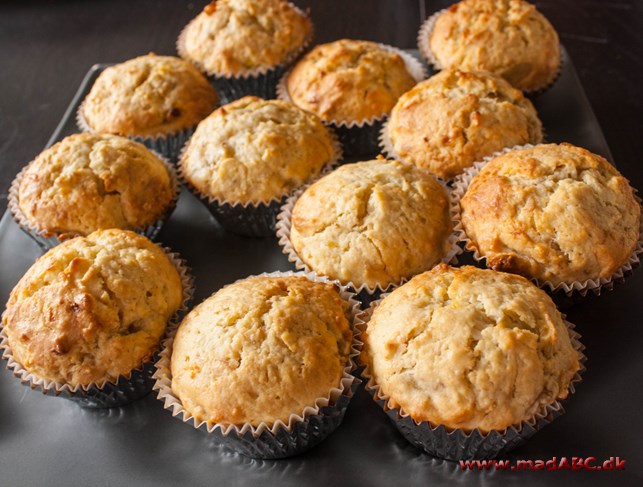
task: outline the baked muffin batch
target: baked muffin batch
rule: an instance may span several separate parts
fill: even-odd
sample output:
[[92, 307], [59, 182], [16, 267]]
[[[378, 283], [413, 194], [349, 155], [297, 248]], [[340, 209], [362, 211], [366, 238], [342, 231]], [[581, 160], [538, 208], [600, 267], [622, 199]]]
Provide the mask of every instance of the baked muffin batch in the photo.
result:
[[[361, 363], [366, 387], [407, 439], [436, 457], [451, 459], [494, 457], [520, 444], [563, 411], [560, 402], [576, 390], [585, 361], [578, 335], [546, 293], [576, 297], [614, 286], [638, 262], [641, 252], [641, 205], [628, 181], [604, 158], [571, 144], [543, 144], [543, 128], [534, 106], [522, 92], [542, 91], [555, 82], [561, 64], [557, 32], [535, 8], [523, 0], [464, 0], [426, 20], [417, 37], [421, 54], [441, 72], [424, 81], [424, 68], [407, 53], [377, 43], [344, 39], [315, 47], [297, 62], [313, 35], [309, 16], [284, 0], [221, 0], [212, 2], [181, 32], [176, 46], [181, 58], [148, 54], [103, 70], [79, 110], [78, 123], [84, 133], [72, 135], [46, 150], [22, 170], [12, 185], [9, 206], [17, 224], [46, 250], [14, 288], [2, 316], [0, 347], [19, 380], [48, 394], [63, 395], [91, 407], [121, 406], [148, 393], [153, 383], [167, 409], [245, 455], [263, 458], [289, 457], [312, 447], [336, 430], [359, 383], [356, 370]], [[277, 234], [282, 249], [302, 272], [282, 272], [245, 278], [219, 290], [179, 320], [193, 292], [192, 280], [179, 256], [151, 242], [179, 199], [175, 167], [164, 158], [177, 163], [180, 181], [201, 200], [226, 231], [254, 237]], [[459, 243], [490, 269], [448, 266], [461, 251]], [[358, 162], [342, 160], [342, 152], [361, 156]], [[372, 157], [379, 146], [391, 159]]]

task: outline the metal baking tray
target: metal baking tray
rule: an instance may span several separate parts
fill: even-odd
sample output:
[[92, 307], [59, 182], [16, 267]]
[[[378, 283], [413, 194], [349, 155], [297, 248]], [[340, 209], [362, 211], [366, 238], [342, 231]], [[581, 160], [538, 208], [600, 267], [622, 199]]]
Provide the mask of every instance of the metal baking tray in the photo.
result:
[[[407, 443], [372, 399], [361, 388], [349, 407], [343, 424], [324, 443], [297, 457], [275, 461], [252, 460], [226, 451], [211, 442], [206, 434], [170, 416], [153, 392], [143, 399], [122, 408], [88, 411], [65, 399], [49, 397], [21, 385], [2, 364], [0, 372], [0, 486], [92, 486], [251, 485], [366, 486], [475, 484], [498, 485], [508, 482], [539, 485], [554, 482], [568, 485], [641, 484], [643, 460], [637, 436], [643, 429], [640, 408], [643, 395], [636, 387], [643, 375], [643, 362], [637, 354], [643, 339], [643, 328], [627, 319], [632, 307], [639, 303], [643, 280], [635, 275], [627, 283], [598, 298], [592, 297], [568, 310], [568, 319], [577, 324], [587, 348], [588, 370], [573, 399], [565, 404], [567, 413], [535, 435], [528, 443], [511, 453], [507, 459], [546, 459], [588, 455], [601, 459], [616, 455], [627, 460], [626, 470], [615, 472], [563, 471], [553, 472], [463, 471], [458, 464], [435, 459]], [[266, 271], [294, 269], [282, 253], [275, 238], [253, 239], [234, 236], [222, 230], [199, 201], [183, 190], [177, 209], [160, 234], [160, 240], [186, 258], [196, 277], [195, 304], [234, 280]], [[560, 79], [549, 91], [534, 100], [550, 142], [567, 141], [587, 148], [612, 160], [610, 151], [567, 55]], [[5, 303], [13, 286], [41, 253], [37, 245], [5, 213], [0, 222], [0, 300]], [[92, 66], [47, 145], [77, 131], [75, 123], [76, 109], [105, 65]]]

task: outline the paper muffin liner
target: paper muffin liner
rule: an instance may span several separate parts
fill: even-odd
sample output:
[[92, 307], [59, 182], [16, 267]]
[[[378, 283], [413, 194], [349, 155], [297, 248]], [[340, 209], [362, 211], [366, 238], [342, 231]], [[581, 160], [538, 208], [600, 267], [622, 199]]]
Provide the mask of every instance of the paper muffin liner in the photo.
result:
[[[19, 191], [22, 180], [27, 170], [33, 162], [33, 160], [21, 170], [11, 183], [8, 196], [8, 207], [12, 215], [15, 222], [19, 225], [20, 229], [35, 241], [44, 252], [58, 245], [63, 241], [82, 235], [76, 232], [66, 232], [56, 233], [40, 228], [28, 219], [19, 206]], [[131, 230], [154, 241], [164, 224], [170, 217], [176, 207], [180, 194], [180, 187], [177, 173], [173, 165], [164, 157], [153, 151], [152, 151], [157, 158], [159, 158], [168, 172], [171, 183], [172, 199], [163, 213], [151, 224], [143, 228], [136, 228]]]
[[[191, 137], [196, 127], [195, 126], [167, 134], [160, 133], [153, 136], [124, 135], [124, 137], [142, 144], [151, 150], [161, 155], [168, 160], [174, 163], [176, 162], [183, 146]], [[76, 114], [76, 122], [77, 126], [82, 132], [99, 133], [90, 126], [84, 115], [84, 108], [87, 98], [78, 107]]]
[[[333, 128], [337, 134], [344, 150], [344, 156], [375, 155], [378, 151], [378, 136], [384, 122], [388, 116], [388, 112], [381, 115], [355, 121], [340, 121], [336, 120], [324, 121], [325, 124]], [[418, 83], [426, 78], [426, 70], [420, 61], [410, 54], [400, 49], [384, 44], [378, 44], [383, 48], [401, 56], [409, 73]], [[288, 92], [286, 81], [291, 70], [284, 72], [277, 85], [277, 98], [291, 102], [292, 100]]]
[[[375, 381], [368, 366], [359, 357], [363, 367], [362, 375], [366, 390], [410, 443], [435, 457], [451, 461], [494, 458], [504, 454], [524, 443], [538, 431], [565, 412], [562, 403], [570, 398], [575, 392], [585, 370], [586, 357], [583, 352], [585, 348], [580, 341], [581, 335], [575, 331], [575, 326], [562, 316], [570, 336], [572, 346], [577, 353], [580, 367], [570, 382], [567, 399], [556, 400], [549, 404], [541, 406], [531, 418], [501, 430], [492, 430], [486, 433], [476, 429], [470, 431], [447, 427], [427, 421], [416, 421], [401, 408], [393, 407], [389, 402], [390, 397], [383, 393], [380, 387]], [[373, 303], [360, 316], [360, 334], [365, 331], [374, 311], [387, 294]]]
[[[301, 258], [295, 249], [291, 241], [292, 211], [298, 199], [309, 187], [327, 174], [322, 174], [309, 183], [299, 188], [285, 200], [277, 217], [276, 232], [283, 253], [287, 255], [289, 262], [294, 263], [297, 270], [302, 270], [308, 273], [315, 273], [319, 275], [323, 275], [306, 264]], [[357, 284], [352, 281], [343, 281], [325, 276], [338, 284], [355, 292], [359, 300], [366, 306], [379, 297], [382, 293], [389, 292], [408, 281], [408, 278], [404, 278], [398, 282], [388, 283], [378, 283], [374, 286], [370, 286], [366, 283]], [[447, 240], [448, 250], [443, 257], [440, 262], [445, 263], [457, 263], [457, 256], [463, 252], [458, 244], [459, 236], [454, 230]], [[445, 190], [450, 201], [450, 190], [443, 181], [436, 178]]]
[[[202, 193], [189, 181], [185, 174], [181, 156], [178, 165], [178, 176], [181, 182], [194, 194], [198, 197], [221, 226], [227, 231], [234, 234], [249, 237], [267, 237], [274, 236], [275, 231], [276, 219], [281, 207], [291, 192], [264, 201], [256, 202], [243, 202], [232, 200], [225, 200]], [[321, 169], [320, 175], [326, 174], [334, 168], [342, 157], [342, 147], [334, 133], [329, 129], [333, 153], [330, 159]], [[186, 143], [181, 154], [189, 147]]]
[[[435, 71], [440, 71], [444, 68], [430, 48], [429, 40], [437, 20], [439, 16], [449, 9], [442, 9], [427, 17], [420, 27], [417, 38], [417, 45], [422, 58]], [[563, 65], [566, 61], [566, 57], [561, 44], [559, 44], [560, 59], [557, 71], [554, 74], [551, 79], [538, 88], [529, 90], [522, 89], [523, 93], [531, 97], [538, 96], [551, 88], [562, 74]]]
[[29, 372], [15, 359], [6, 333], [3, 325], [0, 321], [0, 349], [2, 353], [2, 358], [7, 360], [6, 367], [24, 384], [32, 389], [38, 389], [44, 394], [50, 396], [59, 396], [77, 403], [82, 407], [91, 408], [107, 408], [123, 406], [143, 397], [151, 391], [153, 383], [152, 376], [154, 369], [153, 365], [165, 337], [175, 332], [183, 315], [187, 310], [194, 292], [194, 279], [184, 260], [180, 258], [179, 254], [157, 244], [165, 253], [176, 268], [181, 278], [182, 290], [182, 300], [181, 304], [167, 324], [165, 332], [156, 347], [151, 358], [139, 367], [132, 370], [127, 374], [119, 376], [116, 380], [105, 380], [101, 382], [84, 385], [74, 385], [41, 378]]
[[[562, 282], [554, 285], [551, 281], [543, 281], [536, 278], [529, 278], [533, 283], [553, 294], [555, 301], [560, 305], [573, 304], [586, 296], [589, 290], [596, 295], [600, 295], [602, 289], [612, 290], [614, 284], [623, 282], [640, 263], [640, 257], [643, 253], [643, 217], [639, 224], [639, 238], [635, 248], [625, 263], [610, 276], [580, 281]], [[467, 235], [461, 220], [461, 207], [460, 203], [473, 179], [489, 161], [503, 154], [517, 150], [536, 147], [535, 145], [528, 144], [504, 149], [493, 154], [474, 164], [454, 179], [450, 203], [450, 209], [455, 230], [458, 236], [458, 240], [464, 245], [465, 250], [471, 252], [475, 261], [481, 263], [488, 267], [486, 256], [482, 255], [477, 246]], [[562, 292], [568, 299], [566, 300], [559, 298]], [[636, 201], [641, 205], [641, 199], [635, 194]]]
[[276, 87], [279, 80], [294, 61], [301, 56], [310, 44], [314, 36], [314, 28], [308, 12], [305, 12], [292, 3], [287, 3], [300, 14], [308, 19], [311, 28], [309, 34], [300, 47], [293, 51], [280, 63], [274, 66], [261, 66], [253, 69], [247, 70], [241, 74], [234, 75], [219, 73], [207, 69], [199, 62], [190, 57], [185, 47], [187, 31], [194, 19], [185, 26], [177, 39], [176, 48], [180, 57], [194, 64], [202, 72], [206, 74], [219, 95], [222, 105], [246, 96], [256, 96], [266, 99], [276, 99]]
[[[173, 344], [177, 328], [173, 329], [171, 333], [165, 341], [156, 366], [154, 390], [158, 390], [158, 399], [164, 402], [164, 408], [170, 410], [172, 415], [212, 436], [213, 441], [242, 454], [253, 458], [272, 459], [288, 457], [304, 452], [322, 441], [339, 426], [343, 419], [346, 409], [360, 382], [354, 374], [357, 367], [356, 359], [362, 349], [357, 326], [360, 322], [357, 317], [360, 310], [360, 303], [354, 299], [354, 294], [340, 287], [340, 297], [350, 305], [353, 336], [349, 361], [345, 368], [339, 385], [331, 389], [327, 396], [315, 399], [313, 406], [305, 407], [303, 411], [291, 414], [286, 424], [280, 420], [271, 425], [262, 422], [258, 427], [248, 423], [240, 425], [220, 423], [209, 424], [204, 421], [199, 422], [183, 406], [179, 397], [174, 394], [171, 387], [172, 378], [170, 365]], [[290, 272], [263, 273], [259, 276], [277, 277], [302, 276], [316, 282], [336, 284], [326, 278], [318, 276], [314, 273]]]

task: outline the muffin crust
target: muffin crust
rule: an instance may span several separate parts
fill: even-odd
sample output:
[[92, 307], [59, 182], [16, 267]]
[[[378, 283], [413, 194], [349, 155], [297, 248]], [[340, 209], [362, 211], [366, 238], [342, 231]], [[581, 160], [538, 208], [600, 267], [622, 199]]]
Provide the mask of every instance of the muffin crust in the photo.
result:
[[427, 169], [432, 173], [445, 179], [452, 178], [474, 163], [504, 148], [527, 144], [536, 144], [542, 142], [542, 125], [531, 102], [504, 80], [486, 72], [465, 72], [449, 68], [419, 84], [401, 96], [392, 111], [386, 130], [393, 149], [397, 157]]
[[69, 136], [40, 154], [26, 169], [19, 188], [18, 201], [20, 209], [30, 223], [37, 228], [51, 234], [87, 235], [95, 230], [109, 228], [142, 229], [154, 223], [165, 214], [174, 197], [172, 180], [162, 161], [142, 145], [118, 136], [83, 133]]
[[146, 238], [129, 231], [112, 229], [100, 231], [62, 243], [37, 260], [12, 291], [2, 319], [14, 357], [24, 368], [38, 377], [74, 386], [113, 381], [150, 360], [164, 333], [167, 323], [182, 303], [182, 282], [177, 270], [164, 252]]
[[226, 286], [191, 311], [181, 324], [174, 341], [171, 362], [172, 388], [187, 410], [199, 421], [240, 425], [248, 422], [257, 427], [262, 422], [271, 425], [280, 420], [287, 424], [291, 414], [301, 414], [305, 407], [315, 405], [315, 400], [327, 396], [332, 388], [339, 387], [344, 368], [348, 365], [352, 337], [348, 306], [332, 285], [310, 281], [306, 277], [254, 277]]
[[206, 78], [191, 64], [176, 57], [149, 55], [141, 56], [105, 69], [96, 80], [82, 107], [82, 114], [90, 128], [95, 132], [129, 136], [152, 137], [168, 135], [193, 127], [213, 110], [217, 103], [216, 93]]
[[500, 430], [532, 417], [540, 407], [566, 397], [571, 379], [579, 369], [579, 358], [571, 343], [569, 334], [560, 314], [547, 294], [522, 277], [468, 266], [455, 269], [443, 264], [430, 271], [419, 275], [387, 296], [375, 310], [363, 337], [365, 342], [363, 356], [372, 376], [393, 407], [400, 407], [414, 419], [466, 430], [479, 429], [484, 432], [494, 429]]
[[635, 249], [639, 237], [640, 207], [627, 180], [605, 159], [584, 149], [568, 144], [549, 144], [510, 152], [494, 158], [475, 176], [461, 202], [461, 216], [462, 224], [471, 242], [470, 247], [486, 257], [489, 267], [522, 275], [555, 285], [610, 276], [624, 264]]

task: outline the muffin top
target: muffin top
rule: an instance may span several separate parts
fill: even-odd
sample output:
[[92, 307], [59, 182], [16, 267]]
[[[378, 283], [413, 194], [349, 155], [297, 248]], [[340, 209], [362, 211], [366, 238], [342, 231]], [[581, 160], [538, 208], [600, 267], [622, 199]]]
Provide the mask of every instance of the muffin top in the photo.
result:
[[193, 62], [210, 75], [237, 76], [263, 68], [270, 68], [285, 62], [308, 42], [312, 33], [312, 24], [306, 15], [291, 4], [282, 0], [215, 0], [205, 7], [203, 11], [187, 26], [179, 39], [178, 50], [182, 57]]
[[374, 289], [378, 283], [383, 287], [431, 268], [445, 256], [450, 247], [448, 239], [453, 231], [448, 210], [448, 197], [446, 191], [430, 174], [411, 164], [380, 159], [343, 166], [311, 185], [299, 198], [293, 208], [290, 240], [299, 257], [314, 271], [345, 283], [352, 282], [357, 287], [364, 284]]
[[15, 360], [37, 377], [75, 386], [116, 380], [151, 359], [165, 331], [166, 324], [182, 303], [182, 284], [178, 271], [165, 253], [146, 238], [129, 231], [111, 229], [97, 231], [86, 237], [79, 237], [62, 243], [37, 260], [11, 292], [2, 320]]
[[319, 45], [298, 62], [287, 76], [286, 85], [289, 96], [295, 104], [318, 115], [326, 122], [358, 122], [381, 117], [390, 112], [400, 95], [414, 86], [417, 82], [409, 72], [401, 56], [374, 42], [342, 39], [331, 43]]
[[461, 214], [462, 224], [473, 248], [487, 258], [487, 264], [493, 269], [517, 273], [543, 282], [549, 281], [554, 285], [610, 276], [629, 259], [639, 238], [640, 207], [627, 180], [605, 159], [584, 149], [568, 144], [549, 144], [510, 152], [492, 159], [472, 180], [461, 202]]
[[542, 407], [567, 396], [570, 382], [579, 368], [579, 359], [562, 318], [549, 296], [522, 277], [468, 266], [455, 269], [443, 264], [430, 271], [419, 275], [387, 296], [375, 310], [363, 336], [364, 344], [363, 356], [372, 376], [384, 395], [390, 396], [389, 405], [394, 408], [400, 407], [416, 421], [428, 421], [451, 428], [490, 430], [500, 430], [530, 418]]
[[280, 420], [287, 425], [291, 414], [301, 415], [305, 407], [314, 407], [317, 398], [329, 397], [330, 389], [339, 388], [344, 368], [348, 365], [352, 338], [349, 307], [332, 285], [311, 281], [304, 277], [251, 277], [225, 287], [193, 309], [181, 323], [174, 341], [171, 361], [172, 389], [187, 410], [199, 421], [239, 425], [247, 422], [257, 427], [261, 422], [271, 425]]
[[531, 102], [504, 80], [486, 72], [465, 72], [449, 68], [419, 84], [401, 96], [392, 111], [386, 130], [396, 157], [424, 168], [445, 179], [449, 179], [462, 172], [465, 168], [503, 148], [530, 143], [534, 144], [542, 142], [542, 125]]
[[316, 116], [300, 109], [288, 102], [247, 96], [221, 107], [200, 123], [182, 156], [180, 164], [185, 179], [203, 195], [230, 202], [255, 203], [282, 197], [320, 172], [323, 166], [333, 161], [337, 155], [330, 133]]
[[193, 127], [213, 110], [217, 103], [217, 95], [208, 81], [192, 64], [175, 57], [150, 54], [115, 65], [104, 70], [96, 80], [82, 106], [82, 115], [90, 128], [95, 132], [131, 136], [151, 137], [169, 135]]
[[524, 90], [535, 90], [543, 87], [552, 82], [558, 72], [560, 61], [560, 52], [558, 35], [547, 19], [531, 4], [522, 0], [463, 0], [453, 5], [438, 16], [429, 39], [429, 48], [439, 64], [441, 68], [457, 68], [465, 70], [482, 70], [489, 71], [504, 78], [515, 87]]
[[69, 136], [40, 154], [25, 170], [19, 187], [18, 204], [21, 211], [31, 225], [48, 234], [86, 235], [95, 230], [109, 228], [142, 229], [154, 223], [166, 213], [174, 198], [173, 182], [163, 162], [142, 145], [122, 137], [104, 134], [81, 133]]

